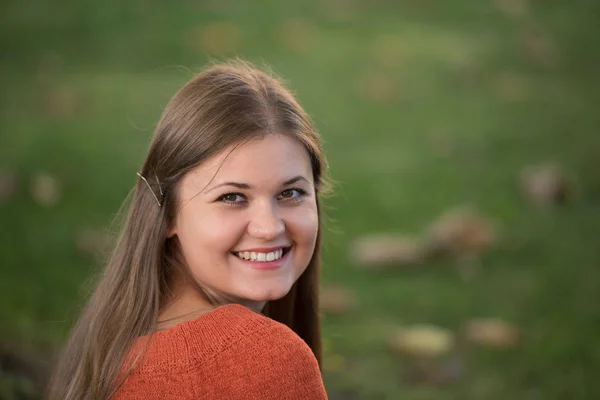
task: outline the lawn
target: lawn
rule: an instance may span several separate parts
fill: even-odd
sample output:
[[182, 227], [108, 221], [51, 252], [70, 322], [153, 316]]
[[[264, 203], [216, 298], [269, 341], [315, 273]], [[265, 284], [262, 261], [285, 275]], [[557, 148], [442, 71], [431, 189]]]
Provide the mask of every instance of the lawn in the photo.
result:
[[[101, 241], [136, 179], [153, 127], [170, 96], [207, 62], [237, 56], [268, 66], [287, 80], [322, 135], [337, 190], [326, 202], [323, 284], [343, 286], [355, 296], [355, 307], [343, 315], [324, 314], [325, 383], [333, 399], [600, 399], [597, 375], [600, 370], [600, 111], [600, 6], [594, 1], [521, 0], [387, 1], [334, 0], [297, 2], [183, 1], [163, 3], [105, 1], [96, 3], [61, 0], [35, 2], [6, 2], [0, 6], [0, 266], [0, 340], [44, 360], [63, 339], [102, 261], [88, 249]], [[499, 243], [481, 257], [476, 275], [463, 280], [451, 260], [430, 261], [416, 267], [377, 272], [357, 268], [348, 256], [348, 247], [358, 236], [375, 232], [421, 233], [442, 211], [469, 203], [502, 226]], [[519, 328], [519, 345], [504, 350], [477, 346], [447, 356], [457, 365], [455, 377], [446, 383], [411, 378], [415, 361], [389, 350], [388, 338], [397, 326], [424, 323], [458, 331], [470, 318], [499, 317]], [[571, 179], [569, 202], [555, 207], [539, 207], [526, 202], [518, 190], [517, 177], [524, 166], [548, 161], [560, 163]], [[7, 379], [1, 378], [0, 397], [9, 391]]]

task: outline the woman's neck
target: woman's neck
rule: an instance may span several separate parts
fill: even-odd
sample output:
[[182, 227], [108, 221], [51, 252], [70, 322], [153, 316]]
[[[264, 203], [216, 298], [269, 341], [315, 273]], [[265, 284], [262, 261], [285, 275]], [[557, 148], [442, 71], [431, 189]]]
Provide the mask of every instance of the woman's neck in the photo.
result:
[[184, 280], [179, 280], [178, 284], [172, 285], [171, 295], [166, 299], [164, 307], [160, 310], [157, 325], [157, 329], [167, 329], [179, 323], [193, 319], [202, 314], [213, 310], [219, 306], [229, 304], [239, 304], [260, 313], [267, 302], [261, 301], [255, 301], [232, 298], [223, 294], [217, 293]]
[[160, 310], [157, 322], [157, 328], [161, 330], [169, 328], [179, 323], [193, 319], [202, 314], [213, 310], [215, 306], [203, 296], [195, 291], [187, 290], [177, 292], [172, 298], [167, 300], [166, 305]]

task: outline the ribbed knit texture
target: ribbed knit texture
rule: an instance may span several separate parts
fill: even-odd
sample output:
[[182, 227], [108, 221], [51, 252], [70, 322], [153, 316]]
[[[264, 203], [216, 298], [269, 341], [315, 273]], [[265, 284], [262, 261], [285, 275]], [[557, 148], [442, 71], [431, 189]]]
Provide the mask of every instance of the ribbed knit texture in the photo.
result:
[[113, 399], [118, 400], [136, 400], [201, 399], [224, 400], [248, 399], [255, 400], [312, 400], [327, 399], [317, 361], [309, 347], [288, 327], [240, 305], [232, 304], [219, 307], [212, 311], [163, 331], [159, 331], [148, 337], [139, 338], [134, 344], [121, 370], [127, 371], [131, 361], [142, 354]]

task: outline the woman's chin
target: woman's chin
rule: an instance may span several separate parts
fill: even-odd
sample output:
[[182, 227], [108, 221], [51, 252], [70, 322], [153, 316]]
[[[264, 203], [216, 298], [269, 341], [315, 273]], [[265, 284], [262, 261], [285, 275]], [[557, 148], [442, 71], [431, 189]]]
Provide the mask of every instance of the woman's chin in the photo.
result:
[[251, 301], [258, 302], [265, 302], [278, 300], [282, 298], [290, 292], [291, 286], [287, 286], [283, 287], [274, 287], [257, 291], [253, 291], [245, 298]]

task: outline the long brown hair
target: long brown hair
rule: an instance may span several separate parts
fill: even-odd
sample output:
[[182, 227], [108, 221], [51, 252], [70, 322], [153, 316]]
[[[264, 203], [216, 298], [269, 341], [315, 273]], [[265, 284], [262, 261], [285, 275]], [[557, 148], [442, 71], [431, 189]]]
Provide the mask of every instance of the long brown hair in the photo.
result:
[[[325, 189], [326, 162], [319, 137], [306, 113], [279, 80], [246, 62], [236, 61], [213, 65], [187, 82], [168, 103], [156, 127], [146, 159], [140, 172], [147, 180], [151, 190], [141, 178], [137, 181], [121, 233], [102, 276], [81, 314], [62, 353], [49, 386], [49, 399], [106, 399], [114, 392], [124, 357], [135, 339], [153, 332], [161, 306], [168, 291], [169, 271], [177, 257], [176, 248], [166, 236], [176, 212], [178, 183], [183, 175], [210, 157], [230, 146], [269, 133], [287, 134], [297, 138], [305, 147], [310, 157], [317, 195]], [[267, 316], [290, 327], [310, 346], [320, 364], [321, 356], [320, 324], [318, 314], [318, 283], [321, 229], [320, 222], [316, 248], [307, 268], [284, 298], [267, 303], [263, 311]]]

